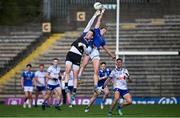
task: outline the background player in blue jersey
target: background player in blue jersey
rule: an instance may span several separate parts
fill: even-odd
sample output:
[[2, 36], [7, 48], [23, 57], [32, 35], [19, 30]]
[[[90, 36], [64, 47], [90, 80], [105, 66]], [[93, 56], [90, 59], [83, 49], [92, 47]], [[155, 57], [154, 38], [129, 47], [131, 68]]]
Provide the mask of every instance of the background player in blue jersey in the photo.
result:
[[[24, 71], [23, 72], [21, 76], [21, 85], [24, 90], [25, 96], [25, 98], [23, 106], [25, 109], [27, 104], [29, 109], [30, 107], [31, 109], [32, 101], [32, 95], [33, 89], [34, 77], [34, 75], [35, 77], [34, 72], [31, 71], [32, 65], [31, 64], [27, 64], [26, 66], [26, 70]], [[27, 103], [27, 99], [28, 101], [30, 103]]]
[[[110, 74], [110, 69], [108, 68], [106, 68], [106, 63], [105, 62], [101, 62], [101, 69], [99, 69], [99, 78], [100, 78], [98, 82], [98, 88], [103, 88], [101, 87], [105, 84], [104, 83], [108, 78]], [[100, 90], [100, 92], [96, 91], [95, 90], [92, 97], [91, 97], [89, 105], [86, 107], [85, 112], [89, 112], [89, 110], [91, 106], [94, 102], [98, 96], [101, 92]], [[103, 99], [101, 103], [101, 109], [105, 108], [104, 107], [104, 104], [107, 97], [109, 93], [109, 90], [107, 86], [101, 91], [104, 93]]]
[[79, 73], [79, 78], [81, 77], [84, 70], [88, 63], [90, 57], [92, 60], [93, 67], [94, 73], [93, 77], [94, 81], [94, 85], [96, 91], [97, 89], [97, 84], [99, 79], [98, 74], [99, 67], [100, 61], [100, 54], [99, 52], [100, 48], [103, 48], [108, 55], [112, 57], [112, 59], [115, 59], [115, 55], [107, 48], [105, 38], [102, 36], [107, 32], [107, 28], [105, 27], [100, 27], [101, 23], [102, 17], [105, 11], [105, 9], [102, 9], [101, 13], [98, 18], [97, 21], [97, 22], [94, 29], [95, 34], [93, 38], [93, 42], [91, 43], [92, 47], [92, 51], [88, 54], [84, 55], [83, 60]]
[[[100, 66], [101, 64], [101, 68], [99, 70], [99, 76], [98, 87], [102, 87], [100, 86], [104, 85], [104, 83], [106, 80], [106, 78], [107, 80], [111, 72], [109, 68], [106, 67], [106, 62], [101, 62]], [[104, 107], [105, 101], [108, 96], [109, 92], [109, 90], [107, 86], [103, 89], [104, 94], [101, 104], [101, 109], [105, 108]]]
[[46, 74], [47, 74], [45, 70], [44, 69], [44, 64], [40, 64], [39, 66], [39, 70], [35, 72], [35, 85], [36, 89], [35, 98], [35, 107], [37, 107], [37, 101], [40, 93], [42, 93], [42, 97], [44, 98], [46, 93]]
[[68, 89], [68, 82], [71, 70], [73, 70], [74, 85], [73, 90], [73, 96], [75, 96], [77, 87], [77, 83], [78, 79], [79, 68], [82, 56], [84, 52], [87, 52], [86, 48], [87, 50], [89, 42], [93, 37], [94, 33], [94, 31], [89, 29], [92, 27], [91, 26], [93, 23], [95, 19], [100, 13], [100, 11], [96, 11], [92, 18], [91, 19], [88, 23], [81, 36], [82, 37], [80, 37], [71, 44], [71, 47], [69, 51], [66, 56], [65, 67], [66, 68], [65, 73], [65, 88], [66, 92], [70, 91]]

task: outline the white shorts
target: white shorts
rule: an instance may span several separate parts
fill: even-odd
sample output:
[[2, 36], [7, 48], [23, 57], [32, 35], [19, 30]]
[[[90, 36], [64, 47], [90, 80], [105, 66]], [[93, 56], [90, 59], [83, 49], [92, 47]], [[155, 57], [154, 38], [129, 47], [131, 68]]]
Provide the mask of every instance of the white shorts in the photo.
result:
[[29, 86], [24, 86], [24, 92], [33, 92], [33, 87]]
[[89, 55], [93, 62], [94, 59], [96, 59], [100, 60], [100, 57], [99, 50], [95, 48], [94, 47], [92, 51]]
[[64, 62], [67, 64], [65, 65], [69, 64], [72, 65], [72, 69], [75, 70], [79, 70], [80, 66], [78, 65], [76, 65], [69, 61]]
[[53, 91], [53, 90], [61, 88], [59, 84], [55, 85], [53, 85], [47, 84], [47, 88], [48, 90]]
[[74, 83], [73, 79], [69, 79], [68, 84], [68, 86], [73, 86], [74, 84]]

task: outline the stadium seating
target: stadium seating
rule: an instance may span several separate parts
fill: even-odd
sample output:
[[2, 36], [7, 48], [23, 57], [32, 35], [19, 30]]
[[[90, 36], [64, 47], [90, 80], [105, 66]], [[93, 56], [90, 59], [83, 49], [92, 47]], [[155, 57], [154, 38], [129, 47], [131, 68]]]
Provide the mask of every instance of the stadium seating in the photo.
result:
[[[150, 56], [142, 55], [144, 56], [132, 55], [134, 56], [127, 55], [125, 58], [125, 66], [128, 68], [132, 78], [135, 79], [135, 82], [128, 85], [133, 96], [179, 96], [179, 74], [180, 68], [179, 70], [180, 59], [179, 55], [169, 55], [159, 56], [161, 55], [154, 56]], [[136, 28], [126, 29], [121, 29], [120, 34], [120, 42], [119, 46], [121, 51], [176, 51], [180, 52], [180, 42], [179, 37], [180, 21], [179, 16], [165, 16], [162, 22], [156, 23], [152, 23], [152, 19], [146, 19], [136, 20]], [[116, 26], [110, 25], [112, 28]]]
[[[13, 26], [5, 27], [1, 26], [0, 33], [0, 67], [1, 73], [0, 75], [4, 74], [4, 72], [9, 71], [9, 68], [11, 68], [21, 60], [21, 58], [22, 58], [31, 51], [30, 47], [35, 47], [34, 43], [38, 43], [42, 41], [39, 41], [39, 40], [42, 35], [41, 29], [39, 24], [30, 24], [26, 26]], [[13, 88], [12, 86], [9, 88]], [[13, 82], [13, 83], [17, 84], [14, 82]]]
[[[122, 57], [124, 57], [125, 61], [124, 66], [128, 68], [130, 75], [134, 82], [129, 84], [130, 91], [134, 97], [135, 96], [143, 97], [150, 96], [156, 97], [163, 96], [178, 96], [180, 93], [180, 73], [180, 59], [179, 55], [160, 55], [154, 56], [140, 55], [128, 55], [124, 56], [120, 55]], [[135, 21], [133, 26], [125, 27], [120, 29], [120, 39], [119, 43], [120, 51], [180, 51], [180, 17], [177, 15], [171, 16], [166, 15], [163, 19], [158, 20], [154, 19], [138, 19]], [[60, 66], [64, 71], [64, 62], [66, 54], [70, 47], [71, 42], [75, 40], [80, 34], [80, 30], [77, 32], [67, 32], [64, 37], [49, 48], [45, 54], [41, 55], [39, 59], [33, 61], [32, 64], [34, 70], [37, 70], [39, 64], [44, 62], [46, 70], [51, 63], [51, 60], [57, 56], [60, 60]], [[79, 87], [77, 96], [89, 96], [93, 91], [93, 70], [91, 62], [90, 62], [86, 69], [82, 78], [83, 82]], [[11, 95], [22, 96], [23, 91], [21, 90], [20, 83], [20, 73], [22, 72], [17, 72], [16, 76], [10, 80], [12, 81], [1, 89], [0, 87], [0, 94], [7, 95]], [[108, 24], [109, 33], [104, 37], [107, 37], [107, 44], [110, 49], [115, 53], [115, 46], [116, 42], [115, 33], [116, 24]], [[101, 58], [102, 61], [106, 61], [109, 68], [114, 68], [114, 63], [102, 49]], [[3, 57], [6, 59], [6, 56], [9, 56], [8, 53]]]
[[17, 27], [13, 26], [9, 27], [0, 27], [2, 28], [0, 31], [1, 31], [0, 36], [0, 67], [1, 71], [0, 75], [2, 75], [4, 71], [2, 70], [4, 70], [8, 71], [7, 67], [12, 66], [13, 63], [16, 64], [15, 62], [18, 62], [18, 60], [20, 57], [24, 57], [21, 55], [24, 55], [23, 51], [29, 50], [26, 48], [30, 46], [35, 42], [38, 42], [38, 38], [42, 35], [42, 33], [39, 27], [41, 26], [36, 24], [32, 24], [29, 26], [22, 26]]

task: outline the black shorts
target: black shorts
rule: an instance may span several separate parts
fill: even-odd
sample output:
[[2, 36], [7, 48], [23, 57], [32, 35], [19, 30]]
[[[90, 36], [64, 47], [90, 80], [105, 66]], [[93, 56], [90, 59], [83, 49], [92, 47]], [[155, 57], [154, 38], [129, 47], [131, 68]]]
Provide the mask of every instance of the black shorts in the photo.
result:
[[80, 66], [80, 64], [82, 56], [80, 55], [69, 51], [66, 56], [66, 61], [68, 61], [72, 62], [72, 64]]
[[102, 79], [98, 81], [98, 87], [99, 87], [103, 86], [106, 80], [107, 79]]
[[68, 86], [69, 91], [72, 92], [73, 90], [73, 86]]

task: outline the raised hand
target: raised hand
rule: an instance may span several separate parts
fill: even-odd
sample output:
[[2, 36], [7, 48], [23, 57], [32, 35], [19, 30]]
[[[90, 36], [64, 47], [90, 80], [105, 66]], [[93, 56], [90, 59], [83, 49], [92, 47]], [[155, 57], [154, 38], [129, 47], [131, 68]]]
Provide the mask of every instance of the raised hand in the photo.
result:
[[101, 12], [102, 11], [98, 10], [95, 12], [95, 16], [97, 16], [101, 14]]
[[101, 14], [104, 14], [105, 10], [106, 10], [103, 6], [102, 9]]

